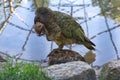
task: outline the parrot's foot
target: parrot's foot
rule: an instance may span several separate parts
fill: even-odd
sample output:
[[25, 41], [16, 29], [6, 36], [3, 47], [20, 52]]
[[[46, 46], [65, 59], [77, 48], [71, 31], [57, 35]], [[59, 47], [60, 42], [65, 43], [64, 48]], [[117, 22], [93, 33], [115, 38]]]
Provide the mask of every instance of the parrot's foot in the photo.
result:
[[59, 52], [63, 50], [63, 49], [59, 47], [60, 48], [53, 49], [54, 52]]
[[63, 49], [61, 48], [55, 48], [57, 49], [53, 49], [53, 51], [59, 51]]

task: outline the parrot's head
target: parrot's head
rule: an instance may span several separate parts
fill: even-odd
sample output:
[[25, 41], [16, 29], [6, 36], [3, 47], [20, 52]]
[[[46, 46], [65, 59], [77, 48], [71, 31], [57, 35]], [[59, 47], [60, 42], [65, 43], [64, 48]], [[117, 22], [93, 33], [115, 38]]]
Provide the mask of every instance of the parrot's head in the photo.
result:
[[53, 11], [50, 9], [45, 7], [41, 7], [37, 9], [35, 13], [34, 24], [34, 28], [36, 32], [36, 33], [40, 35], [43, 29], [45, 29], [45, 26], [46, 28], [48, 24], [52, 21], [53, 17]]
[[38, 22], [45, 24], [43, 25], [47, 25], [47, 23], [48, 23], [52, 20], [53, 16], [53, 11], [50, 9], [45, 7], [41, 7], [37, 9], [35, 13], [34, 23], [35, 25], [37, 21]]

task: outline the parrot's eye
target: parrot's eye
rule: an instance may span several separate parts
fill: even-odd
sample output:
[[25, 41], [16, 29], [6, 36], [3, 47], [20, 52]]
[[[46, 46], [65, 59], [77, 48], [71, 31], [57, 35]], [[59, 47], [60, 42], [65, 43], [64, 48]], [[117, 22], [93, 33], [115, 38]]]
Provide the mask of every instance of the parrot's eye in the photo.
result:
[[47, 19], [47, 17], [48, 19], [50, 15], [47, 13], [43, 14], [42, 13], [43, 18]]

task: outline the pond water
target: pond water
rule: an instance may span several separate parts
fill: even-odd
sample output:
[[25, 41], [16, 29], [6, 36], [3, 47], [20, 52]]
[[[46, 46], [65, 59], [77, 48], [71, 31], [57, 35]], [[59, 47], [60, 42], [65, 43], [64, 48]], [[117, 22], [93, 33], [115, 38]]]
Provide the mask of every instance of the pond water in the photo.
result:
[[[55, 10], [63, 12], [71, 15], [71, 5], [73, 5], [73, 11], [72, 16], [76, 18], [78, 17], [82, 18], [76, 22], [80, 23], [86, 34], [86, 35], [89, 33], [88, 37], [96, 44], [96, 48], [97, 50], [93, 52], [96, 53], [96, 61], [93, 63], [96, 65], [101, 65], [111, 60], [116, 59], [116, 52], [113, 45], [111, 38], [115, 44], [115, 45], [120, 57], [120, 39], [119, 34], [120, 30], [119, 25], [120, 9], [120, 1], [118, 0], [114, 0], [114, 2], [111, 0], [50, 0], [50, 2], [49, 7], [53, 10]], [[19, 53], [23, 53], [22, 58], [32, 60], [37, 60], [46, 59], [46, 57], [49, 53], [51, 49], [51, 42], [48, 42], [45, 37], [45, 36], [38, 37], [35, 33], [31, 33], [31, 34], [27, 43], [25, 47], [25, 49], [23, 52], [22, 47], [23, 45], [29, 32], [15, 27], [15, 26], [8, 24], [1, 35], [0, 36], [0, 51], [7, 53], [11, 55], [14, 55]], [[10, 22], [20, 26], [27, 29], [31, 29], [34, 23], [34, 10], [29, 10], [25, 9], [28, 8], [32, 9], [31, 8], [31, 3], [33, 2], [25, 0], [27, 2], [23, 2], [21, 5], [27, 8], [23, 8], [22, 7], [18, 8], [16, 12], [25, 20], [25, 23], [27, 23], [29, 27], [28, 27], [17, 18], [18, 17], [14, 15], [10, 21]], [[73, 50], [78, 52], [82, 55], [86, 55], [84, 54], [88, 51], [84, 46], [78, 45], [73, 45], [72, 51]], [[103, 32], [102, 34], [98, 35], [97, 34], [108, 29], [108, 27], [111, 28], [115, 28], [113, 27], [118, 26], [115, 29], [111, 30], [112, 37], [111, 37], [109, 32]], [[53, 49], [56, 48], [57, 48], [57, 46], [54, 42], [53, 44]], [[102, 11], [104, 12], [106, 16], [103, 16]], [[85, 3], [85, 5], [83, 8], [83, 3]], [[61, 6], [64, 4], [66, 4], [66, 6]], [[96, 35], [96, 37], [92, 38], [92, 37]], [[87, 22], [84, 21], [87, 19]], [[87, 32], [87, 28], [88, 26], [88, 30]]]

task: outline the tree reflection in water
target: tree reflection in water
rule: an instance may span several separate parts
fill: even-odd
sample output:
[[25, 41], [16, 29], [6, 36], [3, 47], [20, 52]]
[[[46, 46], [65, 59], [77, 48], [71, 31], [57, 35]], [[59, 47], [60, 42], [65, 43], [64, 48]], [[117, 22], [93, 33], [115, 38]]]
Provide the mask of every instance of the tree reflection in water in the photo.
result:
[[[97, 49], [95, 52], [97, 56], [96, 61], [94, 64], [99, 65], [101, 65], [113, 59], [117, 59], [116, 56], [120, 55], [119, 53], [120, 43], [119, 33], [120, 27], [119, 29], [120, 24], [118, 24], [120, 20], [120, 4], [119, 0], [52, 0], [48, 1], [46, 3], [44, 2], [46, 6], [48, 6], [53, 10], [64, 12], [74, 17], [77, 21], [83, 28], [87, 36], [97, 45], [96, 48]], [[9, 53], [11, 55], [16, 55], [20, 53], [24, 53], [19, 57], [27, 59], [38, 60], [45, 59], [47, 55], [50, 51], [52, 47], [53, 49], [57, 47], [55, 43], [53, 43], [51, 48], [51, 46], [51, 42], [48, 42], [44, 36], [45, 35], [41, 35], [41, 37], [36, 36], [36, 34], [34, 34], [34, 30], [32, 29], [34, 21], [34, 15], [35, 9], [38, 5], [32, 0], [25, 0], [29, 2], [24, 3], [24, 0], [10, 0], [9, 1], [5, 0], [4, 1], [0, 0], [0, 32], [2, 32], [0, 36], [0, 51]], [[78, 52], [80, 52], [80, 54], [85, 55], [85, 54], [88, 50], [82, 46], [76, 45], [72, 45], [72, 49]], [[22, 50], [23, 46], [23, 44], [25, 49], [24, 51]], [[40, 2], [42, 0], [34, 0], [34, 1], [38, 1]], [[13, 3], [11, 5], [10, 1]], [[32, 5], [36, 5], [36, 7], [34, 6]], [[43, 3], [42, 6], [44, 6]], [[69, 48], [67, 47], [66, 47], [64, 48]]]

